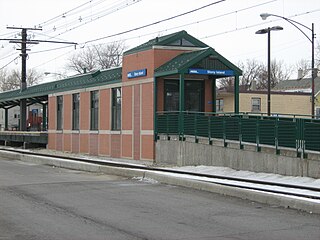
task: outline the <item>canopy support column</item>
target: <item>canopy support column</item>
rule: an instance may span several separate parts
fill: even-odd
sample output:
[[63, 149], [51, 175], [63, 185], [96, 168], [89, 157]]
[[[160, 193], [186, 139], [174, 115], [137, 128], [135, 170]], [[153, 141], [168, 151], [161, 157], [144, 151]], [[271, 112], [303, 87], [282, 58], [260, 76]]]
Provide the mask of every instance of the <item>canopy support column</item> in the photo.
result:
[[42, 115], [42, 131], [46, 131], [47, 129], [47, 104], [42, 104], [42, 110], [43, 108]]
[[185, 77], [183, 73], [179, 75], [180, 80], [179, 83], [180, 83], [179, 86], [179, 134], [183, 136], [184, 128], [183, 113], [185, 109]]
[[8, 128], [8, 111], [9, 109], [8, 108], [4, 108], [5, 112], [5, 116], [4, 123], [5, 123], [4, 130], [6, 130], [7, 132]]
[[238, 114], [239, 112], [239, 75], [235, 75], [234, 80], [234, 113]]
[[154, 104], [154, 114], [153, 112], [154, 116], [154, 141], [157, 141], [158, 134], [157, 121], [158, 117], [157, 119], [157, 80], [155, 76], [154, 79], [154, 86], [153, 90]]
[[215, 78], [212, 76], [210, 76], [211, 81], [212, 85], [212, 112], [216, 112], [217, 108], [216, 110], [216, 95], [217, 97], [216, 88], [216, 78]]

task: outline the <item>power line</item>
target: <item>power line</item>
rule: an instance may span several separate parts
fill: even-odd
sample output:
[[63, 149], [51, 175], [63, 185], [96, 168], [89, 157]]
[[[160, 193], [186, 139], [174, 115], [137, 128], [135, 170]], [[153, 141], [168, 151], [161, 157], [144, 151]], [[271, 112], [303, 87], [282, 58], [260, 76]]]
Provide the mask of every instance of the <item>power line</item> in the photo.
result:
[[4, 69], [6, 67], [19, 58], [19, 56], [15, 58], [0, 68], [0, 70]]
[[[138, 38], [142, 36], [146, 36], [154, 34], [159, 32], [163, 32], [166, 31], [185, 26], [191, 25], [218, 18], [224, 16], [230, 15], [230, 14], [248, 10], [257, 7], [274, 2], [277, 0], [274, 0], [270, 1], [244, 8], [231, 12], [223, 14], [209, 18], [194, 22], [187, 24], [182, 25], [168, 29], [160, 31], [150, 33], [138, 36], [125, 39], [123, 40], [125, 41], [131, 39]], [[233, 32], [251, 28], [265, 24], [266, 23], [260, 23], [258, 24], [254, 24], [249, 26], [241, 27], [243, 28], [238, 28], [228, 31], [207, 36], [206, 36], [199, 39], [204, 39], [209, 38], [220, 35], [227, 34]], [[302, 13], [293, 15], [295, 16], [290, 16], [290, 18], [304, 15], [319, 11], [320, 11], [320, 9], [316, 10], [310, 11]], [[33, 52], [34, 54], [36, 53], [40, 53], [44, 52], [57, 50], [69, 47], [70, 46], [65, 46], [67, 47], [62, 47], [51, 49], [41, 51], [37, 52]], [[84, 44], [100, 40], [101, 39], [96, 39], [85, 42]], [[67, 54], [63, 54], [56, 58], [54, 58], [54, 60], [65, 55]], [[112, 36], [106, 36], [108, 37], [104, 37], [104, 38], [108, 38]], [[40, 66], [44, 64], [42, 64], [37, 66], [36, 67]], [[129, 33], [132, 30], [128, 30]], [[276, 20], [274, 21], [278, 21], [280, 20]], [[138, 28], [134, 28], [134, 30], [136, 29]], [[114, 34], [117, 35], [119, 34]]]
[[[231, 30], [218, 33], [202, 37], [199, 39], [204, 39], [213, 37], [226, 34], [229, 33], [235, 32], [241, 30], [247, 29], [262, 25], [264, 25], [267, 23], [263, 22], [265, 23], [261, 23], [245, 26], [240, 28], [236, 28]], [[305, 15], [308, 14], [320, 11], [320, 9], [315, 9], [317, 10], [308, 11], [303, 13], [297, 14], [287, 17], [285, 18], [292, 18]], [[277, 20], [272, 20], [268, 21], [268, 23], [280, 21], [283, 19], [275, 19]]]
[[226, 0], [220, 0], [203, 6], [186, 12], [180, 14], [167, 18], [161, 20], [148, 24], [135, 28], [121, 32], [107, 36], [91, 40], [84, 42], [84, 44], [86, 44], [92, 42], [101, 40], [112, 37], [121, 35], [138, 30], [155, 25], [183, 16], [190, 14], [208, 7], [225, 1]]
[[[143, 0], [131, 0], [131, 3], [125, 3], [125, 1], [123, 1], [122, 5], [115, 6], [106, 10], [101, 11], [95, 14], [94, 17], [90, 16], [83, 18], [82, 18], [81, 22], [79, 19], [76, 20], [68, 24], [72, 24], [76, 26], [70, 27], [69, 27], [64, 31], [54, 36], [59, 36], [66, 33], [74, 30], [87, 24], [102, 18], [110, 14], [115, 12], [132, 5], [141, 1]], [[54, 28], [53, 32], [54, 32], [58, 29], [62, 28], [66, 25], [62, 25]], [[80, 21], [80, 24], [77, 25], [75, 24], [79, 22]], [[86, 19], [89, 18], [89, 20], [85, 21], [84, 20]]]
[[[87, 2], [80, 5], [65, 12], [57, 16], [43, 22], [38, 25], [42, 26], [48, 24], [50, 23], [48, 22], [51, 22], [57, 19], [59, 19], [65, 15], [68, 14], [73, 11], [89, 4], [92, 3], [93, 0], [91, 0]], [[106, 0], [102, 0], [104, 1]]]

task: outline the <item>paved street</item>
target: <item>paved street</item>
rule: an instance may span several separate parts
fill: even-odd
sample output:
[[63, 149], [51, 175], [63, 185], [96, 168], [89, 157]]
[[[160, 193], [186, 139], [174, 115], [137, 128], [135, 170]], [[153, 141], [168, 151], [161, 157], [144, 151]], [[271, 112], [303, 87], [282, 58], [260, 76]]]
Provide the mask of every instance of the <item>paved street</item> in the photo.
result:
[[188, 239], [192, 240], [227, 239], [269, 239], [291, 239], [309, 239], [320, 240], [320, 216], [288, 209], [284, 209], [199, 191], [160, 184], [150, 181], [135, 179], [126, 179], [116, 176], [102, 175], [45, 166], [16, 161], [0, 159], [0, 240], [15, 239], [27, 240], [32, 239], [47, 240], [96, 240], [105, 239], [109, 240], [160, 239]]

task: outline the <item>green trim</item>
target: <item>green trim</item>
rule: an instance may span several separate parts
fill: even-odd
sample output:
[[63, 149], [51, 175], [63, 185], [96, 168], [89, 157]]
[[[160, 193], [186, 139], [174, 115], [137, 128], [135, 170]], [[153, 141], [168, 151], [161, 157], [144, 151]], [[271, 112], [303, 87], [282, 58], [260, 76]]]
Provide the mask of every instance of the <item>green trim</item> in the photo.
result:
[[234, 111], [237, 115], [239, 112], [239, 77], [237, 74], [234, 79], [234, 97], [235, 95], [234, 100]]
[[180, 77], [179, 86], [179, 123], [178, 123], [180, 135], [183, 137], [184, 133], [183, 128], [184, 130], [184, 118], [183, 114], [185, 103], [184, 98], [185, 100], [185, 95], [184, 91], [185, 87], [185, 81], [184, 74], [180, 74], [179, 79]]
[[[144, 43], [125, 52], [124, 51], [124, 56], [152, 49], [154, 46], [158, 46], [179, 47], [186, 47], [191, 48], [189, 47], [201, 48], [208, 47], [208, 45], [204, 43], [190, 35], [185, 31], [178, 31], [180, 32], [173, 33], [168, 35], [157, 37], [148, 41]], [[178, 45], [171, 45], [175, 42], [182, 39], [186, 40], [192, 44], [193, 45], [188, 46]]]
[[179, 72], [176, 68], [175, 70], [169, 71], [167, 71], [163, 73], [159, 73], [155, 72], [154, 76], [157, 77], [162, 77], [166, 76], [171, 75], [179, 74]]
[[18, 105], [14, 100], [27, 99], [31, 102], [30, 98], [40, 98], [36, 101], [43, 101], [47, 100], [47, 95], [51, 94], [79, 89], [87, 88], [104, 85], [110, 84], [117, 83], [122, 81], [122, 68], [120, 67], [97, 72], [78, 75], [61, 80], [37, 85], [31, 86], [21, 92], [20, 90], [16, 90], [0, 93], [0, 107], [12, 105]]
[[210, 77], [212, 86], [212, 111], [215, 112], [216, 112], [216, 99], [217, 95], [216, 90], [216, 79], [214, 77]]
[[158, 137], [157, 128], [158, 130], [157, 123], [157, 118], [156, 113], [157, 115], [157, 80], [155, 76], [154, 79], [154, 85], [153, 89], [154, 99], [154, 109], [153, 113], [154, 121], [154, 141], [157, 141], [157, 135]]
[[188, 69], [198, 63], [202, 60], [208, 58], [208, 57], [212, 57], [224, 65], [225, 65], [227, 69], [235, 71], [235, 75], [242, 75], [242, 70], [240, 69], [223, 57], [213, 49], [211, 48], [205, 48], [205, 49], [183, 53], [177, 56], [156, 69], [155, 72], [155, 76], [159, 77], [162, 76], [172, 75], [175, 74], [188, 73]]

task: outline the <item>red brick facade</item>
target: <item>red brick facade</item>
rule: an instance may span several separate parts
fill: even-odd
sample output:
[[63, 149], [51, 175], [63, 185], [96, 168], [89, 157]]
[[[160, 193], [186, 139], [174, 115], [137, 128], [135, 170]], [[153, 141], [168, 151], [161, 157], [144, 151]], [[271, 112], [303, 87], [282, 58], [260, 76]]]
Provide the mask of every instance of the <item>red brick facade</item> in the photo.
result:
[[[153, 49], [144, 51], [123, 56], [122, 77], [122, 82], [117, 84], [100, 86], [86, 89], [79, 89], [80, 97], [80, 130], [72, 130], [72, 95], [78, 91], [66, 92], [50, 96], [49, 101], [49, 139], [48, 148], [61, 151], [94, 155], [99, 155], [117, 158], [151, 160], [155, 159], [154, 129], [154, 70], [183, 52], [183, 50]], [[112, 131], [112, 89], [116, 87], [121, 87], [121, 130]], [[90, 91], [99, 91], [99, 117], [97, 130], [90, 130], [90, 108], [91, 106]], [[164, 108], [164, 78], [157, 78], [157, 110], [161, 112]], [[57, 103], [56, 97], [62, 95], [63, 97], [63, 130], [56, 130], [57, 114]], [[210, 112], [212, 105], [207, 104], [211, 99], [211, 85], [210, 81], [205, 81], [205, 110]], [[128, 79], [127, 73], [135, 70], [146, 69], [147, 75]]]

